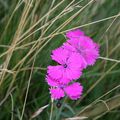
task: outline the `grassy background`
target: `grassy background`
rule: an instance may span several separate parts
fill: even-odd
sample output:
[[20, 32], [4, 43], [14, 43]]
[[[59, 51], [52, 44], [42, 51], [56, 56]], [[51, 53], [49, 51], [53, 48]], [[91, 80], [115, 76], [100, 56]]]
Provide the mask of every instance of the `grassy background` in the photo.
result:
[[[83, 76], [78, 80], [83, 84], [84, 88], [84, 93], [81, 100], [76, 101], [72, 101], [68, 99], [64, 99], [62, 102], [62, 106], [59, 110], [56, 106], [57, 101], [54, 102], [53, 114], [52, 115], [52, 120], [60, 120], [65, 117], [72, 117], [76, 114], [80, 112], [85, 106], [89, 105], [96, 100], [101, 96], [108, 92], [110, 93], [100, 99], [106, 100], [120, 93], [120, 66], [119, 62], [120, 56], [120, 20], [119, 16], [114, 16], [120, 13], [120, 0], [63, 0], [51, 0], [53, 1], [45, 0], [23, 0], [0, 0], [0, 78], [0, 120], [29, 120], [33, 113], [39, 109], [49, 103], [49, 105], [42, 113], [35, 118], [35, 120], [47, 120], [50, 118], [51, 110], [51, 101], [49, 93], [49, 87], [45, 81], [46, 67], [50, 64], [55, 64], [50, 60], [50, 55], [51, 51], [61, 45], [66, 40], [65, 35], [66, 30], [72, 29], [76, 27], [82, 29], [87, 35], [92, 37], [94, 41], [100, 44], [100, 56], [104, 57], [103, 59], [99, 59], [94, 66], [87, 68], [84, 72]], [[120, 120], [120, 114], [119, 108], [117, 108], [100, 117], [99, 120]], [[106, 58], [110, 58], [114, 59], [113, 61], [108, 59], [104, 60]], [[114, 87], [118, 88], [111, 92]], [[106, 20], [103, 18], [107, 18]]]

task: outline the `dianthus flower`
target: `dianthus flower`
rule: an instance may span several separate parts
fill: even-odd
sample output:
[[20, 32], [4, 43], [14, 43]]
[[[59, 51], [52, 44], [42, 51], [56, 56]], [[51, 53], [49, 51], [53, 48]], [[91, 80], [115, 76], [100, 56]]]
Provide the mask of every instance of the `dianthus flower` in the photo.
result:
[[66, 94], [70, 99], [75, 100], [76, 100], [81, 97], [83, 90], [83, 88], [80, 83], [76, 82], [73, 83], [68, 85], [62, 85], [58, 83], [50, 77], [48, 76], [47, 75], [46, 79], [49, 85], [53, 87], [51, 88], [50, 89], [50, 93], [52, 98], [56, 100], [59, 99], [63, 98]]
[[51, 59], [58, 63], [57, 64], [56, 66], [48, 66], [46, 80], [48, 84], [50, 87], [50, 93], [52, 98], [56, 100], [59, 99], [63, 98], [66, 94], [70, 99], [75, 100], [76, 100], [81, 97], [83, 89], [83, 88], [80, 83], [72, 81], [78, 79], [82, 74], [82, 70], [86, 68], [89, 65], [93, 65], [96, 61], [99, 56], [99, 45], [92, 40], [91, 38], [86, 36], [82, 30], [76, 29], [77, 30], [73, 30], [66, 33], [66, 37], [68, 38], [67, 42], [66, 42], [60, 47], [52, 51]]
[[86, 62], [88, 66], [89, 65], [93, 65], [98, 57], [99, 57], [99, 45], [97, 43], [93, 42], [93, 41], [90, 37], [84, 36], [79, 36], [79, 38], [72, 38], [68, 40], [67, 41], [63, 46], [64, 46], [63, 48], [75, 53], [77, 53], [81, 56], [80, 57], [82, 56]]
[[54, 66], [48, 66], [48, 70], [47, 71], [48, 75], [52, 77], [52, 78], [57, 80], [58, 81], [60, 82], [58, 83], [67, 84], [71, 81], [77, 79], [81, 76], [83, 67], [87, 64], [86, 63], [83, 58], [83, 57], [77, 54], [78, 53], [73, 53], [72, 51], [72, 53], [67, 50], [62, 48], [61, 46], [60, 48], [56, 48], [58, 49], [52, 51], [52, 56], [51, 54], [52, 59], [58, 63], [58, 65]]

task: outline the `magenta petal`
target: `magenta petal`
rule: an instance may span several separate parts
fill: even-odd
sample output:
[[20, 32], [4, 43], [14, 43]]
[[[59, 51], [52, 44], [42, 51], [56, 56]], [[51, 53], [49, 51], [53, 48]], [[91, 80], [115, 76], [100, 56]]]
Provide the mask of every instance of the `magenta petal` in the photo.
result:
[[[69, 40], [68, 39], [68, 44], [65, 45], [65, 48], [71, 50], [71, 52], [74, 52], [79, 54], [81, 56], [79, 57], [80, 59], [79, 61], [78, 59], [76, 60], [80, 62], [78, 63], [82, 63], [83, 60], [83, 64], [79, 64], [82, 65], [83, 68], [86, 68], [87, 65], [93, 65], [98, 57], [99, 57], [99, 45], [97, 43], [93, 42], [91, 38], [86, 36], [80, 36], [78, 39], [74, 38], [73, 40], [73, 38]], [[73, 47], [76, 49], [70, 49], [70, 45], [72, 46], [71, 48]], [[73, 61], [72, 63], [74, 63]]]
[[67, 74], [66, 72], [60, 80], [59, 78], [59, 83], [65, 85], [72, 81], [72, 80], [71, 76], [69, 80], [69, 76], [68, 78]]
[[54, 79], [60, 79], [63, 75], [63, 71], [64, 73], [63, 68], [61, 65], [56, 65], [58, 66], [48, 66], [48, 68], [47, 72], [50, 77]]
[[[81, 37], [82, 39], [81, 35], [80, 38], [71, 38], [72, 39], [67, 40], [68, 43], [76, 49], [77, 48], [78, 48], [81, 43], [80, 39]], [[84, 37], [84, 36], [83, 35], [83, 37]]]
[[66, 74], [67, 74], [67, 78], [71, 80], [71, 81], [77, 79], [79, 79], [82, 74], [82, 71], [79, 69], [73, 69], [75, 70], [71, 69], [69, 70], [68, 70]]
[[85, 49], [92, 49], [96, 46], [95, 45], [93, 41], [90, 37], [85, 36], [81, 36], [79, 39], [80, 48], [81, 47], [83, 47]]
[[77, 53], [72, 53], [71, 56], [68, 61], [69, 61], [69, 65], [71, 69], [75, 70], [76, 69], [83, 70], [81, 69], [86, 68], [87, 64], [83, 56], [80, 54], [76, 52]]
[[97, 51], [99, 51], [100, 45], [96, 43], [94, 43], [94, 46]]
[[83, 88], [80, 83], [76, 82], [72, 84], [67, 86], [67, 87], [64, 88], [65, 93], [67, 94], [70, 99], [75, 100], [76, 100], [81, 97], [83, 90]]
[[65, 96], [64, 93], [64, 91], [60, 88], [51, 88], [50, 91], [51, 97], [56, 100], [61, 98]]
[[94, 49], [90, 50], [86, 50], [86, 55], [85, 53], [84, 57], [88, 65], [94, 65], [99, 56], [99, 51], [98, 51]]
[[84, 35], [84, 32], [79, 29], [75, 29], [77, 30], [72, 30], [66, 33], [66, 37], [69, 38], [76, 38]]
[[83, 49], [90, 48], [88, 49], [94, 48], [94, 43], [90, 37], [85, 36], [81, 36], [78, 38], [72, 38], [67, 41], [69, 44], [73, 46], [77, 49], [82, 49], [85, 48]]
[[48, 85], [55, 87], [58, 86], [58, 82], [50, 77], [50, 76], [47, 75], [46, 78], [46, 82], [47, 80]]
[[64, 47], [59, 47], [61, 48], [58, 48], [52, 51], [52, 56], [51, 54], [52, 60], [54, 60], [60, 64], [63, 64], [63, 61], [64, 63], [69, 56], [69, 51], [63, 48]]
[[60, 68], [57, 68], [57, 66], [49, 66], [48, 68], [48, 72], [47, 70], [49, 76], [54, 79], [59, 83], [57, 84], [68, 84], [71, 80], [73, 78], [68, 79], [68, 76], [66, 74], [68, 73], [66, 71], [68, 70], [64, 69], [61, 65]]
[[66, 41], [63, 45], [63, 48], [71, 52], [76, 52], [76, 48], [69, 43], [67, 42]]

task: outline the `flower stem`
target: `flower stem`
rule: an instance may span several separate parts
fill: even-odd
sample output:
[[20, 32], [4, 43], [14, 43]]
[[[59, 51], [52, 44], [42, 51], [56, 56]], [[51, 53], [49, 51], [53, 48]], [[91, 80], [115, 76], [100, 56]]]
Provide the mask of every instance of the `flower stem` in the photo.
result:
[[53, 110], [53, 101], [55, 100], [51, 99], [51, 106], [50, 119], [48, 120], [52, 120]]

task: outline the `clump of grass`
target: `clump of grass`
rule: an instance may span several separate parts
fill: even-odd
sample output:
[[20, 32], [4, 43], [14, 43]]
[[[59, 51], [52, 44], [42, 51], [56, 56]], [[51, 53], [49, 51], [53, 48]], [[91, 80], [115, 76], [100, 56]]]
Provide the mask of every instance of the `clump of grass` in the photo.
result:
[[[120, 35], [119, 28], [120, 21], [119, 23], [120, 10], [119, 6], [120, 2], [119, 0], [114, 1], [110, 0], [79, 0], [81, 1], [74, 0], [68, 1], [70, 0], [55, 1], [57, 0], [48, 1], [50, 0], [22, 0], [7, 1], [1, 0], [0, 9], [0, 79], [0, 119], [8, 120], [11, 119], [30, 119], [34, 112], [49, 103], [49, 105], [40, 115], [36, 116], [36, 119], [44, 120], [53, 119], [59, 119], [74, 117], [78, 113], [83, 110], [93, 102], [101, 100], [106, 100], [114, 96], [119, 93], [120, 81], [119, 83], [120, 71], [119, 67], [120, 61], [120, 57], [119, 53], [120, 49], [120, 40], [119, 42]], [[51, 109], [51, 101], [48, 90], [48, 87], [45, 80], [46, 69], [47, 65], [51, 64], [50, 56], [51, 50], [61, 45], [65, 40], [64, 36], [66, 32], [76, 28], [80, 28], [85, 31], [85, 33], [93, 38], [96, 42], [101, 45], [100, 52], [101, 57], [97, 62], [95, 66], [88, 68], [80, 79], [84, 87], [84, 95], [80, 100], [76, 101], [71, 101], [68, 99], [63, 100], [62, 107], [59, 109], [55, 107], [56, 102], [52, 102], [53, 109]], [[99, 119], [107, 119], [111, 120], [113, 119], [119, 120], [120, 116], [117, 108], [115, 112], [109, 112], [103, 116], [100, 116]], [[94, 118], [97, 118], [98, 113]]]

